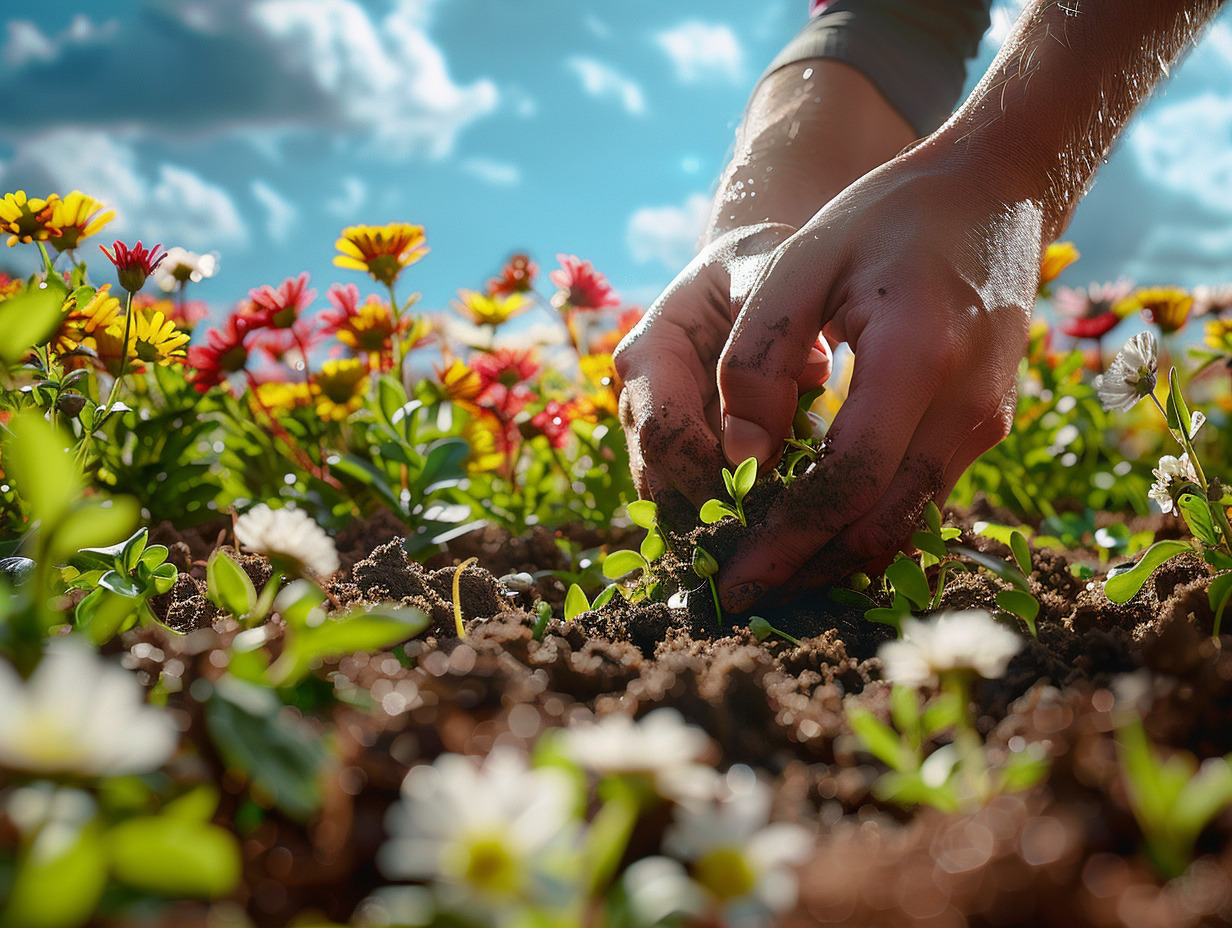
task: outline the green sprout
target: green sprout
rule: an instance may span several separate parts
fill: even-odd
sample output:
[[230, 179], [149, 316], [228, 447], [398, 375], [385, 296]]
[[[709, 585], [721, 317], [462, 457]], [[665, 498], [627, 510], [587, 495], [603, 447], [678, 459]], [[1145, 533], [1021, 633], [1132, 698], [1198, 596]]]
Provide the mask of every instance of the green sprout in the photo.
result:
[[699, 545], [694, 548], [692, 559], [692, 568], [697, 575], [708, 581], [716, 611], [716, 617], [720, 627], [722, 624], [722, 614], [721, 607], [714, 578], [719, 569], [718, 562], [712, 555]]
[[704, 503], [699, 514], [702, 521], [708, 524], [716, 523], [726, 517], [734, 517], [743, 525], [748, 526], [743, 506], [743, 502], [755, 483], [758, 469], [757, 457], [751, 457], [744, 460], [736, 469], [734, 473], [726, 468], [722, 470], [725, 485], [732, 502], [711, 499]]
[[801, 643], [798, 639], [772, 626], [764, 617], [755, 616], [749, 619], [749, 629], [759, 642], [767, 640], [771, 635], [775, 635], [797, 646]]

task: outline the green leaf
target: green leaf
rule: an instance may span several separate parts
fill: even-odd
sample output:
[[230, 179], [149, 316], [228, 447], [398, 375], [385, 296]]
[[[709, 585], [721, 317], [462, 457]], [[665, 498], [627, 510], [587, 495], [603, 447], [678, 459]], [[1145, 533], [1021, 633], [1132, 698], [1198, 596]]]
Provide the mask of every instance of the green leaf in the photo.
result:
[[736, 493], [734, 474], [725, 467], [722, 470], [722, 474], [728, 496], [734, 500], [738, 499]]
[[629, 518], [635, 525], [648, 530], [652, 529], [655, 525], [657, 517], [657, 506], [652, 500], [636, 500], [628, 504], [626, 508]]
[[704, 503], [699, 513], [701, 521], [708, 524], [713, 524], [728, 516], [738, 518], [736, 511], [731, 505], [712, 498]]
[[1209, 503], [1195, 493], [1182, 493], [1177, 500], [1177, 506], [1194, 536], [1205, 545], [1213, 547], [1219, 544], [1219, 534], [1213, 521]]
[[1040, 608], [1039, 602], [1029, 593], [1017, 589], [999, 591], [995, 597], [996, 604], [1006, 611], [1022, 619], [1027, 625], [1032, 635], [1038, 637], [1035, 620]]
[[1019, 531], [1013, 531], [1010, 535], [1010, 547], [1017, 566], [1024, 576], [1029, 576], [1033, 569], [1031, 555], [1026, 537]]
[[918, 692], [913, 688], [894, 684], [891, 688], [890, 699], [890, 706], [891, 718], [896, 728], [911, 740], [917, 747], [920, 740], [921, 719]]
[[384, 375], [378, 380], [377, 389], [378, 407], [387, 423], [393, 425], [393, 417], [407, 401], [407, 395], [403, 386], [393, 375]]
[[106, 884], [108, 873], [105, 849], [99, 828], [91, 821], [75, 835], [68, 831], [72, 826], [66, 823], [43, 828], [34, 840], [33, 846], [18, 860], [16, 876], [7, 890], [7, 900], [0, 915], [0, 924], [7, 928], [75, 928], [85, 923], [96, 910]]
[[896, 593], [901, 593], [917, 610], [926, 608], [931, 598], [931, 593], [926, 575], [918, 563], [909, 557], [901, 556], [886, 568], [885, 575], [893, 586]]
[[649, 566], [647, 560], [640, 553], [630, 550], [620, 550], [610, 553], [603, 562], [603, 574], [610, 579], [617, 579], [634, 570], [645, 570]]
[[564, 604], [564, 621], [571, 621], [584, 612], [590, 611], [590, 603], [582, 589], [578, 584], [574, 583], [568, 588]]
[[207, 565], [207, 596], [214, 604], [238, 618], [251, 613], [257, 603], [257, 592], [252, 581], [244, 570], [228, 555], [220, 549], [212, 554]]
[[1193, 551], [1192, 546], [1186, 542], [1175, 540], [1165, 540], [1156, 543], [1146, 550], [1131, 568], [1119, 569], [1110, 572], [1105, 583], [1105, 592], [1109, 600], [1114, 603], [1121, 604], [1129, 601], [1137, 594], [1150, 576], [1157, 568], [1168, 560], [1178, 555]]
[[[83, 478], [70, 452], [66, 435], [46, 421], [36, 409], [25, 409], [16, 414], [8, 425], [11, 432], [3, 446], [3, 456], [5, 471], [14, 483], [19, 494], [26, 503], [32, 517], [41, 520], [45, 530], [51, 530], [80, 496], [84, 486]], [[12, 301], [0, 303], [0, 307], [8, 306]]]
[[20, 361], [30, 347], [43, 344], [50, 339], [61, 319], [63, 304], [68, 294], [66, 286], [55, 276], [0, 303], [0, 332], [5, 333], [0, 340], [0, 362], [10, 365]]
[[107, 836], [113, 874], [119, 881], [144, 892], [171, 898], [218, 898], [231, 894], [241, 878], [242, 862], [238, 839], [228, 831], [211, 823], [164, 815], [134, 818], [114, 826]]
[[593, 610], [598, 610], [613, 598], [620, 588], [617, 585], [613, 584], [604, 588], [595, 598], [589, 607]]
[[949, 555], [944, 543], [938, 535], [923, 531], [916, 531], [912, 536], [911, 543], [919, 550], [927, 553], [939, 559], [944, 559]]
[[470, 446], [465, 440], [453, 437], [445, 437], [432, 442], [424, 453], [424, 461], [421, 471], [414, 479], [414, 484], [425, 494], [441, 487], [455, 483], [465, 476], [461, 468], [462, 463], [470, 452]]
[[1165, 406], [1168, 420], [1169, 427], [1176, 431], [1182, 432], [1187, 439], [1192, 426], [1192, 417], [1179, 386], [1179, 379], [1176, 368], [1172, 367], [1168, 374], [1169, 392]]
[[310, 624], [314, 617], [314, 613], [327, 599], [326, 595], [316, 584], [304, 579], [297, 579], [283, 588], [274, 604], [286, 624], [293, 629], [303, 628]]
[[942, 515], [940, 510], [935, 501], [929, 500], [925, 508], [924, 515], [925, 523], [929, 531], [934, 535], [940, 535], [942, 527]]
[[643, 540], [640, 548], [641, 554], [648, 564], [654, 562], [666, 552], [666, 544], [662, 534], [656, 529], [651, 529]]
[[217, 682], [205, 705], [205, 717], [210, 736], [227, 766], [248, 779], [258, 797], [270, 802], [296, 821], [305, 821], [319, 809], [322, 800], [321, 775], [326, 759], [325, 749], [320, 737], [301, 722], [283, 713], [283, 705], [270, 690], [227, 677]]
[[1232, 572], [1220, 574], [1211, 580], [1208, 589], [1208, 596], [1211, 607], [1214, 612], [1213, 637], [1219, 637], [1223, 615], [1229, 603], [1232, 599]]
[[1025, 592], [1030, 592], [1030, 584], [1026, 577], [1012, 564], [994, 556], [960, 544], [950, 544], [946, 546], [951, 554], [966, 558], [987, 569], [1000, 578], [1010, 583], [1016, 588]]
[[140, 518], [140, 506], [132, 497], [122, 496], [109, 499], [94, 497], [85, 497], [75, 500], [66, 512], [62, 514], [59, 522], [49, 534], [48, 549], [53, 560], [59, 561], [87, 546], [99, 544], [124, 535], [130, 531]]
[[302, 680], [316, 662], [356, 652], [382, 650], [420, 634], [430, 623], [430, 616], [418, 609], [388, 603], [349, 611], [337, 617], [326, 618], [318, 625], [304, 624], [292, 632], [279, 658], [270, 669], [270, 678], [276, 686], [291, 686]]
[[79, 630], [86, 635], [95, 646], [100, 646], [131, 626], [139, 603], [131, 598], [119, 595], [103, 588], [95, 588], [76, 605], [74, 612], [74, 622]]
[[853, 731], [867, 751], [894, 770], [903, 771], [914, 769], [916, 765], [914, 755], [901, 741], [898, 733], [882, 722], [865, 709], [848, 705], [847, 720]]
[[758, 470], [758, 462], [756, 457], [748, 457], [739, 465], [733, 475], [731, 489], [733, 498], [737, 501], [742, 501], [755, 484]]
[[119, 595], [132, 598], [140, 596], [142, 592], [132, 578], [115, 570], [108, 570], [98, 579], [98, 585]]

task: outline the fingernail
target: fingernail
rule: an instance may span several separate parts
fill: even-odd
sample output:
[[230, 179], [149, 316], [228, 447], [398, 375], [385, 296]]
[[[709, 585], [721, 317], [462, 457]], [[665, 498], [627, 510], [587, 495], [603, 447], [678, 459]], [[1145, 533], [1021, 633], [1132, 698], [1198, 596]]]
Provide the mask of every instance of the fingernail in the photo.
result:
[[750, 457], [755, 457], [760, 467], [773, 458], [775, 451], [775, 442], [767, 431], [755, 423], [727, 414], [724, 418], [722, 442], [724, 453], [730, 463], [735, 467]]
[[726, 610], [732, 612], [743, 612], [753, 607], [765, 593], [765, 586], [757, 581], [746, 581], [727, 588], [721, 592], [721, 599]]

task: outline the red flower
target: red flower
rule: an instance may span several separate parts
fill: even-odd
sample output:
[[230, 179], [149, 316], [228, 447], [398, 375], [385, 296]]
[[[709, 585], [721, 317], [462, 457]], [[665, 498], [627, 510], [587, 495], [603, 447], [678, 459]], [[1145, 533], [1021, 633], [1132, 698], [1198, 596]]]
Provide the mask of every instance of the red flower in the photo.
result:
[[531, 424], [538, 432], [546, 437], [554, 449], [563, 449], [571, 433], [570, 424], [577, 413], [576, 403], [570, 402], [563, 403], [555, 400], [549, 400], [542, 411], [531, 417]]
[[557, 258], [563, 268], [550, 272], [550, 279], [560, 289], [551, 302], [559, 309], [566, 305], [579, 310], [595, 310], [620, 305], [620, 299], [602, 274], [596, 271], [590, 261], [583, 261], [573, 255], [558, 254]]
[[1098, 315], [1087, 317], [1077, 317], [1068, 319], [1061, 323], [1060, 328], [1063, 333], [1074, 338], [1097, 339], [1101, 338], [1113, 329], [1121, 320], [1117, 314], [1109, 310]]
[[489, 280], [487, 288], [489, 296], [507, 296], [517, 293], [525, 293], [531, 290], [539, 268], [528, 255], [520, 253], [512, 256], [501, 271], [500, 275]]
[[481, 353], [470, 358], [470, 367], [478, 374], [482, 388], [476, 400], [477, 404], [493, 411], [504, 421], [510, 421], [523, 410], [534, 396], [527, 382], [537, 375], [539, 368], [530, 349], [516, 349], [502, 348], [490, 353]]
[[193, 346], [188, 349], [187, 360], [188, 366], [195, 369], [192, 378], [193, 385], [198, 392], [205, 393], [212, 387], [223, 383], [227, 375], [242, 370], [247, 363], [249, 350], [245, 345], [245, 340], [254, 329], [252, 320], [239, 313], [233, 313], [227, 320], [222, 329], [214, 328], [206, 333], [207, 344], [203, 346]]
[[156, 256], [162, 244], [157, 244], [147, 251], [139, 240], [131, 251], [119, 240], [113, 243], [114, 254], [100, 244], [100, 248], [117, 269], [119, 283], [122, 288], [131, 293], [140, 291], [149, 276], [166, 257], [166, 253]]
[[249, 297], [252, 303], [250, 312], [265, 318], [259, 325], [277, 329], [290, 329], [298, 319], [300, 314], [316, 298], [316, 290], [308, 290], [309, 274], [305, 272], [294, 278], [288, 278], [276, 289], [268, 285], [249, 291]]

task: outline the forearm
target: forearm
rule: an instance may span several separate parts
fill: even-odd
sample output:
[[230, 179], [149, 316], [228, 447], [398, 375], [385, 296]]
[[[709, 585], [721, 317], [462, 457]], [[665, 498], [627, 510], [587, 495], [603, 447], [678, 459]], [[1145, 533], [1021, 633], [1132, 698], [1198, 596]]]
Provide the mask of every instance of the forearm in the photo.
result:
[[954, 116], [918, 151], [922, 158], [934, 153], [947, 160], [961, 159], [974, 178], [992, 178], [1003, 189], [1007, 203], [1033, 203], [1043, 215], [1042, 245], [1058, 237], [1126, 122], [1220, 4], [1220, 0], [1035, 0], [1024, 12], [987, 74]]
[[733, 157], [721, 177], [702, 244], [706, 244], [731, 229], [768, 221], [799, 227], [847, 185], [893, 157], [917, 137], [908, 123], [860, 72], [842, 62], [826, 59], [813, 59], [786, 65], [767, 76], [756, 88], [737, 136]]

